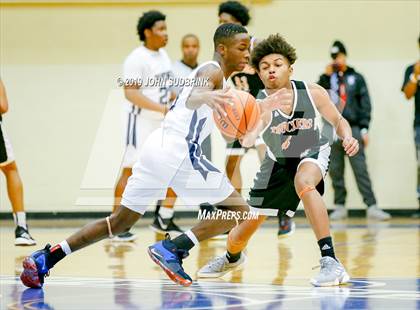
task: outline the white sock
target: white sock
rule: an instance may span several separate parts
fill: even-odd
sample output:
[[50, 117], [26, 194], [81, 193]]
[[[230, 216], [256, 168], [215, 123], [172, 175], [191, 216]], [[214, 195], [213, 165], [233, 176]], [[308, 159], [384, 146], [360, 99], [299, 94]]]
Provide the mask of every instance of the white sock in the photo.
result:
[[26, 218], [26, 213], [24, 212], [16, 212], [18, 213], [13, 213], [13, 215], [14, 221], [17, 226], [20, 226], [26, 229], [27, 229]]
[[174, 212], [173, 208], [170, 208], [161, 206], [159, 210], [159, 215], [164, 219], [169, 219], [173, 217], [174, 213]]
[[59, 244], [61, 248], [66, 255], [68, 255], [72, 253], [71, 249], [66, 240], [63, 241]]
[[190, 230], [186, 231], [185, 233], [190, 240], [195, 244], [193, 245], [198, 245], [199, 243], [198, 239], [196, 237], [192, 231]]

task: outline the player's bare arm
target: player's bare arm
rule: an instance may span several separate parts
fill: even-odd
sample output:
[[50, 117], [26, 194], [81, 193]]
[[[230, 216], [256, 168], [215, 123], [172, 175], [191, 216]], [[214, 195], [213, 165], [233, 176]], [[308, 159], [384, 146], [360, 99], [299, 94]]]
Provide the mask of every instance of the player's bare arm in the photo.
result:
[[250, 147], [254, 146], [257, 139], [264, 129], [265, 128], [266, 128], [269, 123], [271, 119], [271, 110], [267, 109], [265, 104], [263, 109], [262, 104], [264, 100], [257, 100], [259, 101], [260, 111], [260, 118], [255, 128], [251, 131], [246, 134], [241, 138], [239, 140], [242, 146], [247, 148]]
[[217, 112], [219, 116], [226, 115], [223, 105], [227, 103], [231, 100], [231, 96], [227, 93], [228, 89], [223, 89], [223, 71], [218, 67], [212, 64], [210, 64], [200, 69], [197, 73], [197, 78], [203, 78], [209, 80], [206, 86], [195, 87], [192, 91], [190, 96], [186, 102], [186, 107], [190, 109], [197, 109], [204, 104], [206, 104], [211, 108]]
[[406, 97], [406, 99], [411, 99], [415, 94], [417, 90], [418, 81], [417, 78], [420, 74], [420, 61], [419, 61], [414, 65], [413, 72], [413, 73], [408, 81], [405, 85], [403, 89], [403, 91]]
[[134, 85], [124, 86], [124, 90], [125, 98], [131, 102], [133, 104], [138, 107], [142, 109], [146, 109], [164, 114], [168, 111], [168, 106], [157, 103], [145, 96], [139, 91], [141, 87], [139, 84], [132, 84]]
[[5, 114], [8, 110], [8, 102], [6, 94], [6, 91], [2, 81], [0, 79], [0, 114]]
[[352, 135], [352, 131], [350, 126], [348, 122], [344, 119], [330, 99], [330, 98], [326, 90], [322, 87], [316, 84], [309, 85], [310, 92], [314, 100], [314, 102], [319, 112], [323, 117], [326, 120], [335, 128], [338, 136], [343, 140], [342, 144], [347, 155], [352, 156], [356, 155], [359, 149], [359, 144], [357, 140]]

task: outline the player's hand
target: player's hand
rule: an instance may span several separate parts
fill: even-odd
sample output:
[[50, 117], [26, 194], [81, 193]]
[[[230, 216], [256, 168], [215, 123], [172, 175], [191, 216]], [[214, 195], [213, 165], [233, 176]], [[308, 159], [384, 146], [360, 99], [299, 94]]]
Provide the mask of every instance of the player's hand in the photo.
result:
[[262, 103], [263, 110], [264, 109], [271, 111], [279, 109], [280, 110], [284, 113], [288, 115], [292, 112], [293, 106], [293, 91], [285, 88], [282, 88], [264, 99], [261, 103]]
[[359, 149], [359, 145], [358, 140], [350, 136], [343, 139], [342, 145], [347, 155], [351, 157], [357, 154], [357, 153]]
[[333, 64], [330, 64], [326, 66], [325, 73], [327, 76], [331, 76], [332, 75], [334, 71], [333, 68]]
[[208, 92], [204, 102], [213, 110], [218, 114], [219, 118], [227, 115], [226, 110], [225, 112], [224, 106], [225, 104], [229, 104], [233, 105], [233, 98], [231, 94], [227, 92], [229, 92], [229, 88], [226, 88], [222, 90], [216, 90]]
[[171, 101], [171, 102], [175, 100], [177, 96], [177, 93], [176, 92], [172, 90], [170, 93], [169, 101]]
[[368, 133], [364, 133], [363, 135], [362, 133], [362, 141], [364, 146], [367, 147], [369, 143], [369, 137]]
[[252, 75], [255, 74], [255, 70], [251, 65], [247, 64], [243, 70], [242, 72], [248, 74]]
[[256, 141], [257, 136], [251, 132], [246, 134], [240, 138], [239, 139], [240, 144], [244, 147], [246, 148], [250, 148], [254, 146]]

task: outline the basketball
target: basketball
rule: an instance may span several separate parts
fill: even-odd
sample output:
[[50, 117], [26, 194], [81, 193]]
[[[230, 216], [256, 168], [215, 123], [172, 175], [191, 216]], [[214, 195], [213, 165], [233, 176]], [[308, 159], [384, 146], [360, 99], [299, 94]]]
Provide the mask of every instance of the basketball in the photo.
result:
[[255, 98], [247, 92], [233, 89], [230, 89], [228, 92], [233, 98], [231, 103], [223, 104], [227, 115], [220, 118], [218, 114], [214, 110], [213, 114], [216, 125], [223, 135], [232, 138], [238, 139], [254, 129], [260, 117], [260, 110]]

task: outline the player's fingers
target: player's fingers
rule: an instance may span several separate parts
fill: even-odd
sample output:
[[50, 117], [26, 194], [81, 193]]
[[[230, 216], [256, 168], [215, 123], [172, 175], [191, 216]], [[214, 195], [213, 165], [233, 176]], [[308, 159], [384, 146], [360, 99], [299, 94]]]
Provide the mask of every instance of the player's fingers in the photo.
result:
[[227, 103], [232, 106], [234, 105], [233, 97], [231, 95], [227, 94], [223, 94], [223, 95], [218, 96], [219, 101], [225, 103]]
[[232, 106], [234, 104], [232, 98], [230, 97], [221, 96], [217, 96], [213, 99], [216, 99], [214, 100], [216, 104], [224, 106], [222, 105], [227, 104], [228, 104]]
[[356, 154], [358, 149], [358, 143], [356, 139], [355, 141], [354, 141], [350, 144], [349, 145], [346, 151], [346, 153], [350, 156], [352, 156]]
[[215, 104], [215, 108], [218, 113], [222, 116], [226, 117], [227, 115], [227, 114], [224, 108], [223, 109], [223, 104]]

